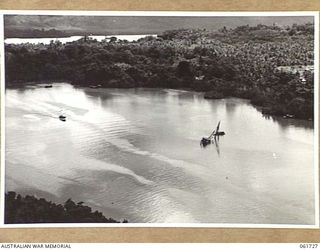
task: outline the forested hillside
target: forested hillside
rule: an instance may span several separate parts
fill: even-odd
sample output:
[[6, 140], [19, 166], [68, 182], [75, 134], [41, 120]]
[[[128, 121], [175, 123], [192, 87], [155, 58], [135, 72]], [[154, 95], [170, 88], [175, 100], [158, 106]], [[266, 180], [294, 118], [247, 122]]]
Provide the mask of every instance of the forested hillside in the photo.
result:
[[302, 24], [284, 28], [274, 25], [240, 26], [233, 29], [223, 28], [218, 31], [214, 32], [203, 29], [187, 29], [167, 31], [157, 37], [147, 37], [134, 42], [130, 42], [114, 38], [100, 42], [85, 37], [78, 41], [65, 44], [58, 42], [53, 42], [49, 45], [38, 44], [6, 45], [6, 86], [24, 86], [27, 82], [42, 81], [68, 81], [75, 85], [97, 87], [147, 87], [186, 88], [198, 91], [205, 91], [205, 98], [222, 98], [230, 96], [249, 98], [254, 104], [265, 107], [263, 112], [274, 115], [280, 115], [291, 114], [298, 118], [313, 119], [313, 86], [314, 28], [313, 24]]

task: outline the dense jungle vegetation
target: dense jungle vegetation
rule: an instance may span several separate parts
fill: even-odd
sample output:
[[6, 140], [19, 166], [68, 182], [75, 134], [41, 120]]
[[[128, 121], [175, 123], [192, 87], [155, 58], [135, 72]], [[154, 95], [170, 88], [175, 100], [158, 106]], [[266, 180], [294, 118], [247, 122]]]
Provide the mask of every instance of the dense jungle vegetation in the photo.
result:
[[20, 87], [29, 82], [48, 81], [67, 81], [79, 86], [128, 88], [135, 87], [145, 87], [182, 88], [205, 92], [205, 98], [223, 98], [231, 96], [250, 99], [254, 105], [262, 106], [264, 113], [274, 115], [284, 115], [289, 114], [302, 119], [313, 119], [313, 106], [314, 84], [313, 74], [314, 46], [314, 24], [308, 24], [286, 27], [259, 25], [252, 27], [247, 25], [231, 29], [224, 28], [217, 31], [208, 31], [204, 29], [192, 30], [186, 29], [167, 31], [157, 37], [146, 37], [137, 41], [130, 42], [112, 37], [101, 42], [85, 37], [77, 41], [65, 44], [53, 40], [49, 45], [39, 44], [23, 44], [19, 45], [7, 44], [5, 48], [6, 85]]

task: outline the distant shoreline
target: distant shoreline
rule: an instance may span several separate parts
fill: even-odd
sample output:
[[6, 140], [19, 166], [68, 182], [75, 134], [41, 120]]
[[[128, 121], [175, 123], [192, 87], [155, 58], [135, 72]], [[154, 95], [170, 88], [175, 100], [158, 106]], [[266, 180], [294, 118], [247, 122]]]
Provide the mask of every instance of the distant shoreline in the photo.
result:
[[155, 37], [146, 34], [142, 37], [137, 36], [131, 41], [122, 36], [105, 38], [84, 37], [74, 41], [66, 39], [64, 43], [47, 39], [44, 44], [6, 44], [6, 66], [5, 76], [6, 82], [16, 83], [22, 85], [26, 82], [35, 81], [49, 81], [64, 80], [74, 85], [84, 86], [92, 88], [132, 88], [139, 87], [185, 89], [189, 89], [200, 92], [205, 92], [205, 99], [219, 99], [229, 97], [236, 97], [248, 99], [255, 105], [263, 107], [262, 112], [267, 115], [283, 116], [288, 119], [295, 118], [309, 120], [314, 120], [314, 77], [313, 58], [314, 27], [311, 23], [304, 25], [295, 25], [285, 28], [274, 25], [240, 26], [234, 29], [224, 28], [216, 32], [211, 32], [204, 29], [196, 29], [192, 30], [184, 29], [167, 31]]
[[50, 35], [45, 36], [41, 35], [37, 36], [27, 35], [23, 36], [15, 36], [17, 35], [11, 36], [5, 36], [4, 39], [15, 39], [13, 38], [20, 39], [32, 39], [49, 38], [56, 39], [72, 37], [77, 36], [85, 37], [86, 36], [109, 36], [107, 37], [114, 36], [121, 36], [130, 35], [128, 36], [135, 35], [147, 35], [151, 34], [154, 35], [158, 35], [158, 33], [150, 32], [132, 33], [126, 32], [124, 33], [112, 33], [90, 34], [92, 33], [85, 34], [81, 33], [77, 34], [78, 33], [73, 34], [57, 35], [59, 36], [55, 35], [50, 36]]
[[[170, 89], [177, 90], [192, 91], [200, 93], [202, 93], [204, 99], [211, 100], [209, 99], [216, 100], [230, 98], [239, 98], [244, 100], [248, 100], [252, 106], [254, 106], [258, 110], [264, 115], [276, 117], [280, 118], [300, 120], [313, 122], [313, 120], [288, 117], [283, 117], [283, 114], [276, 114], [272, 109], [268, 109], [268, 107], [265, 107], [260, 105], [254, 104], [250, 98], [246, 98], [241, 96], [224, 96], [223, 94], [216, 92], [218, 93], [212, 93], [212, 91], [201, 91], [190, 88], [175, 88], [153, 87], [144, 87], [140, 86], [128, 87], [129, 86], [121, 87], [99, 87], [93, 88], [89, 86], [87, 86], [72, 84], [71, 82], [63, 80], [51, 81], [53, 80], [50, 80], [46, 81], [40, 81], [30, 82], [24, 83], [24, 87], [29, 86], [34, 86], [49, 85], [57, 83], [64, 83], [69, 84], [75, 87], [81, 88], [85, 88], [94, 90], [105, 89], [137, 89], [141, 88], [160, 89]], [[23, 87], [15, 83], [9, 83], [10, 86], [6, 86], [6, 88], [10, 88], [14, 89], [21, 88]], [[46, 86], [42, 86], [43, 88]]]
[[[133, 34], [129, 34], [128, 33], [124, 34], [85, 34], [73, 35], [49, 36], [51, 35], [45, 36], [19, 36], [21, 37], [15, 36], [5, 37], [4, 39], [4, 43], [7, 44], [23, 44], [30, 43], [35, 44], [44, 43], [42, 42], [48, 40], [55, 41], [59, 41], [63, 43], [72, 42], [76, 41], [83, 38], [87, 37], [91, 39], [95, 39], [99, 38], [104, 37], [104, 39], [110, 39], [111, 37], [115, 37], [120, 40], [124, 38], [125, 37], [130, 37], [134, 36], [141, 37], [137, 39], [143, 38], [147, 36], [158, 36], [158, 34], [154, 33]], [[38, 40], [39, 38], [39, 42], [32, 43], [32, 41], [24, 42], [23, 41], [23, 40]], [[22, 40], [22, 43], [9, 42], [11, 41], [18, 40], [16, 39]], [[63, 41], [63, 39], [73, 39], [71, 38], [75, 38], [75, 40], [67, 41]], [[129, 42], [136, 41], [137, 40], [133, 40]]]

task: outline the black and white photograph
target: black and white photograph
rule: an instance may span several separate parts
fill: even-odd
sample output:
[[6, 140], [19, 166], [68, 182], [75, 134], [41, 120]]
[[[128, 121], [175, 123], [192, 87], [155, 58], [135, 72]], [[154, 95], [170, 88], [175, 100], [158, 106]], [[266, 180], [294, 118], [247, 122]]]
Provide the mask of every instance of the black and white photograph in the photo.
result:
[[310, 228], [319, 226], [318, 145], [319, 24], [318, 14], [311, 12], [233, 12], [117, 12], [12, 11], [3, 14], [1, 67], [2, 95], [2, 159], [1, 170], [3, 211], [2, 226], [42, 225], [47, 226], [120, 226], [261, 227], [297, 227]]

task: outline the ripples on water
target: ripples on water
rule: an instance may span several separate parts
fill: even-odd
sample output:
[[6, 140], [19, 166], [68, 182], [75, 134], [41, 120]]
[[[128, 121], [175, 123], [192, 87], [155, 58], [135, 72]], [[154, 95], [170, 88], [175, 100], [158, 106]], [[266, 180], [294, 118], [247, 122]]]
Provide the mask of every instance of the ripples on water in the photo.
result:
[[[245, 223], [283, 224], [314, 224], [313, 133], [312, 122], [264, 118], [259, 111], [243, 99], [205, 100], [200, 93], [174, 90], [150, 89], [78, 89], [66, 84], [54, 84], [53, 88], [48, 89], [35, 86], [24, 89], [6, 89], [6, 190], [14, 190], [23, 194], [35, 194], [57, 202], [63, 202], [70, 197], [76, 201], [82, 201], [103, 212], [108, 217], [119, 219], [125, 218], [132, 222]], [[219, 120], [226, 135], [219, 140], [219, 152], [214, 144], [202, 149], [199, 144], [200, 138], [210, 134]], [[62, 111], [68, 118], [65, 123], [56, 118]]]

